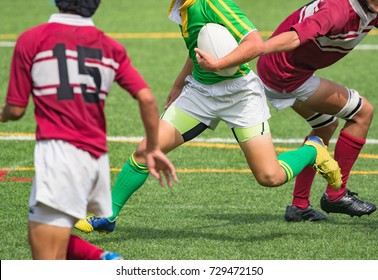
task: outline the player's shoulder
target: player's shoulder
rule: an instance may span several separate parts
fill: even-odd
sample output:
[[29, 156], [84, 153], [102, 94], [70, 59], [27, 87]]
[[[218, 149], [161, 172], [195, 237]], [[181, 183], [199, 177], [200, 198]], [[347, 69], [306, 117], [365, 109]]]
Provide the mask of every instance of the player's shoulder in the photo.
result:
[[103, 35], [102, 33], [103, 38], [107, 43], [111, 45], [115, 48], [119, 49], [123, 49], [124, 48], [123, 44], [120, 43], [120, 42], [113, 38], [109, 35], [103, 32], [102, 31]]
[[321, 11], [325, 9], [328, 11], [328, 20], [332, 20], [333, 23], [337, 25], [338, 24], [344, 24], [349, 21], [351, 5], [349, 1], [350, 0], [321, 0], [323, 1], [319, 1], [319, 11]]
[[101, 47], [104, 57], [105, 57], [113, 59], [119, 63], [121, 63], [128, 60], [127, 50], [125, 46], [120, 42], [113, 38], [109, 35], [103, 32], [102, 31], [101, 38]]
[[351, 7], [349, 0], [322, 0], [324, 1], [319, 1], [319, 6], [322, 7], [326, 7], [331, 10], [336, 11], [339, 13], [345, 14], [349, 14], [349, 10]]
[[39, 41], [38, 39], [42, 37], [46, 32], [47, 23], [42, 23], [44, 24], [37, 25], [21, 32], [17, 39], [17, 49], [28, 49], [30, 50], [34, 48], [32, 47], [38, 45]]
[[[37, 35], [44, 33], [46, 28], [47, 28], [48, 24], [49, 23], [42, 23], [44, 24], [37, 25], [29, 28], [25, 30], [19, 35], [18, 40], [20, 40], [31, 37], [35, 39], [40, 37]], [[36, 36], [38, 37], [35, 37]]]
[[103, 32], [102, 36], [102, 40], [110, 51], [117, 56], [118, 55], [126, 53], [126, 49], [124, 45], [115, 39], [110, 36], [111, 35], [106, 34]]

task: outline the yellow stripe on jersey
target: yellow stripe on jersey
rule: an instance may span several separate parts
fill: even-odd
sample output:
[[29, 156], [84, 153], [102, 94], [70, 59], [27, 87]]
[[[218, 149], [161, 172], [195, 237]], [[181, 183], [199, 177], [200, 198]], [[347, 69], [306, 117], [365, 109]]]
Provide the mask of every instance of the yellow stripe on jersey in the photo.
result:
[[[208, 3], [210, 7], [227, 25], [241, 40], [244, 37], [237, 29], [222, 13], [212, 2], [211, 4], [211, 0], [207, 0]], [[250, 31], [251, 29], [243, 23], [237, 15], [221, 0], [219, 0], [219, 2], [226, 10], [230, 12], [233, 16], [239, 23], [243, 24], [243, 27], [249, 30]]]
[[244, 77], [246, 74], [246, 72], [241, 70], [240, 68], [236, 71], [242, 74]]
[[[187, 28], [188, 24], [188, 8], [196, 2], [196, 0], [186, 0], [182, 5], [179, 9], [182, 23], [181, 25], [182, 31], [182, 35], [185, 39], [186, 38], [189, 36]], [[170, 15], [177, 1], [180, 1], [178, 0], [172, 0], [170, 6], [168, 10], [168, 16]]]
[[168, 16], [169, 16], [173, 9], [174, 5], [176, 1], [177, 0], [172, 0], [168, 11]]
[[[196, 2], [196, 0], [186, 0], [179, 9], [180, 11], [183, 8], [187, 8]], [[174, 6], [177, 1], [181, 1], [179, 0], [172, 0], [168, 11], [168, 14], [169, 16], [172, 11]]]
[[229, 11], [231, 15], [235, 18], [237, 22], [239, 22], [241, 26], [243, 26], [246, 30], [251, 31], [251, 28], [247, 25], [236, 15], [234, 11], [230, 9], [230, 7], [225, 4], [224, 1], [220, 0], [219, 0], [220, 4], [228, 11]]
[[189, 36], [187, 28], [188, 24], [188, 8], [193, 5], [196, 1], [197, 0], [186, 0], [183, 4], [179, 9], [181, 13], [182, 25], [182, 34], [184, 38], [187, 38]]
[[187, 38], [189, 35], [187, 27], [188, 27], [188, 11], [186, 8], [185, 10], [181, 10], [182, 27], [182, 36], [185, 38]]

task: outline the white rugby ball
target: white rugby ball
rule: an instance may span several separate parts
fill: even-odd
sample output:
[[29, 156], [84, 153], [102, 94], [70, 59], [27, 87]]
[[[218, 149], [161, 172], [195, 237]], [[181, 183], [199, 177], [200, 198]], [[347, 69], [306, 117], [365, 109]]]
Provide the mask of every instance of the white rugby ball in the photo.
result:
[[[219, 24], [212, 23], [208, 23], [202, 27], [199, 33], [197, 41], [198, 48], [207, 53], [211, 55], [214, 59], [219, 59], [225, 56], [235, 49], [238, 45], [237, 41], [229, 31], [223, 26]], [[221, 76], [231, 76], [235, 74], [239, 67], [237, 66], [222, 70], [215, 73]]]

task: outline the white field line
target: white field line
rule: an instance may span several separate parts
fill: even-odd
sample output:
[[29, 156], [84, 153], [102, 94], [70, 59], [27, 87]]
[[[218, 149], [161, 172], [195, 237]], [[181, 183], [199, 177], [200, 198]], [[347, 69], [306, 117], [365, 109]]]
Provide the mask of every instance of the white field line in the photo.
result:
[[[14, 135], [11, 134], [7, 135], [0, 135], [0, 141], [35, 141], [35, 136], [32, 134], [24, 135], [14, 134]], [[233, 138], [196, 138], [190, 142], [213, 143], [226, 143], [237, 144], [236, 140]], [[124, 137], [126, 136], [108, 136], [107, 139], [110, 142], [126, 142], [137, 143], [142, 140], [142, 137], [138, 136]], [[287, 144], [296, 143], [302, 143], [304, 139], [298, 138], [299, 139], [291, 138], [286, 139], [278, 138], [274, 138], [273, 141], [275, 143]], [[378, 144], [378, 139], [367, 139], [366, 144]], [[335, 143], [337, 139], [333, 139], [329, 142]]]
[[13, 47], [15, 46], [15, 42], [11, 41], [0, 41], [0, 47]]
[[[378, 45], [372, 44], [363, 44], [355, 47], [355, 50], [378, 50]], [[0, 41], [0, 47], [14, 47], [16, 42], [14, 41]]]
[[364, 44], [362, 44], [357, 46], [356, 45], [355, 50], [378, 50], [378, 45]]

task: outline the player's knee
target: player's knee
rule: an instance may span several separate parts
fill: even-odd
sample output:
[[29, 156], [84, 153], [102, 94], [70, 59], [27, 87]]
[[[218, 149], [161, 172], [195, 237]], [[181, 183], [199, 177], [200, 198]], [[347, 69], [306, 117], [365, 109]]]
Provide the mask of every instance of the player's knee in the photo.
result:
[[365, 120], [369, 122], [369, 124], [372, 120], [374, 115], [374, 108], [372, 104], [366, 99], [364, 99], [363, 112], [364, 112]]
[[367, 99], [363, 97], [361, 97], [357, 91], [353, 89], [348, 89], [349, 95], [347, 103], [345, 105], [335, 116], [343, 119], [347, 121], [354, 121], [363, 120], [368, 122], [372, 119], [374, 111], [373, 107]]
[[261, 186], [266, 187], [277, 187], [281, 185], [282, 185], [283, 182], [282, 181], [280, 177], [279, 179], [278, 173], [272, 172], [266, 172], [262, 174], [259, 174], [257, 177], [255, 174], [255, 177], [257, 181]]
[[363, 103], [362, 108], [348, 121], [352, 121], [356, 123], [362, 128], [366, 128], [370, 127], [374, 114], [374, 108], [372, 104], [365, 99], [363, 99]]

